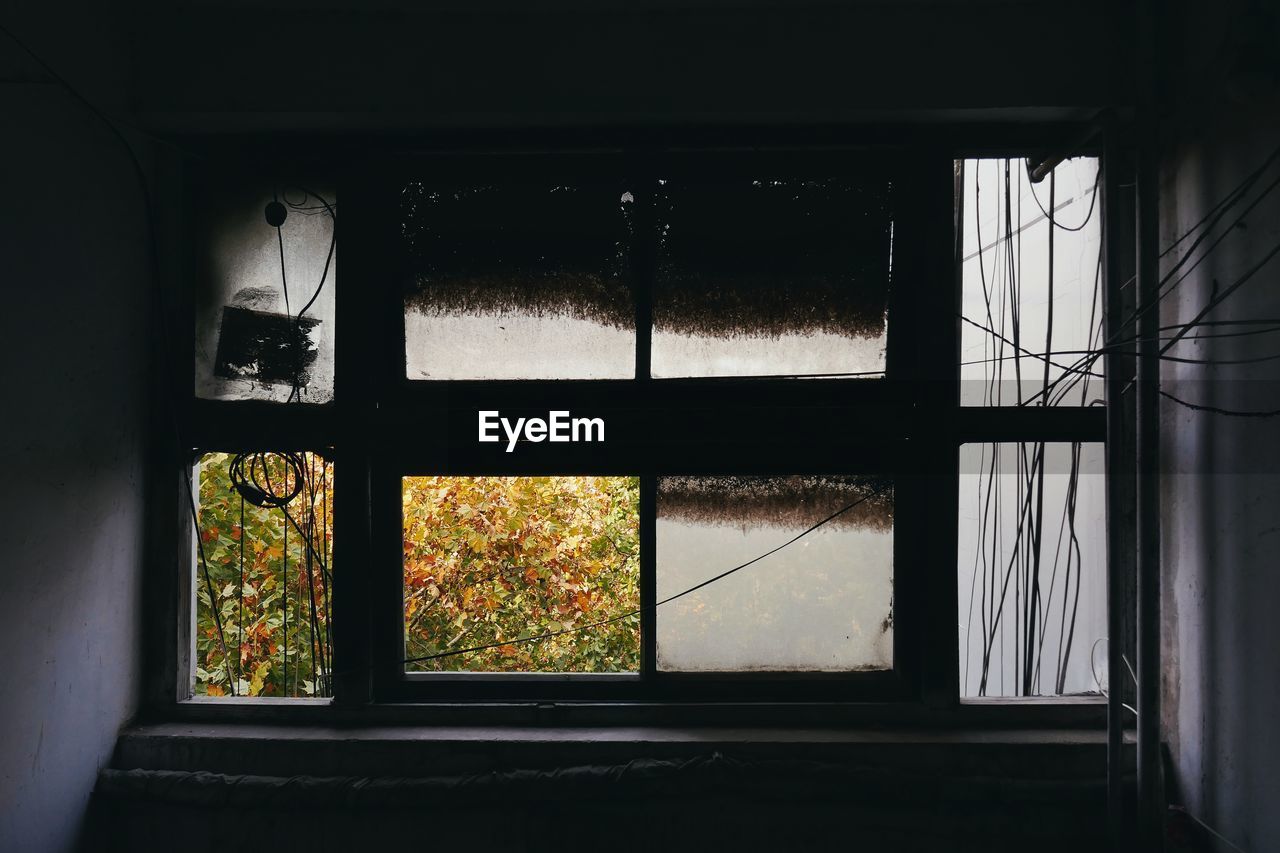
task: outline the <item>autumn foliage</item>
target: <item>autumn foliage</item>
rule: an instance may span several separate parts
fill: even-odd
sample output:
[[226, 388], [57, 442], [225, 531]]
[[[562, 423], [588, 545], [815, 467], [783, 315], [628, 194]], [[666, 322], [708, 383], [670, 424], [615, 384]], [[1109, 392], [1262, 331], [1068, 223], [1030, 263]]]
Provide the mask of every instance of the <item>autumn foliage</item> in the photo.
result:
[[[403, 558], [405, 651], [407, 671], [618, 672], [639, 669], [639, 565], [639, 479], [632, 477], [408, 477], [403, 480]], [[333, 645], [330, 636], [333, 524], [333, 467], [317, 455], [303, 453], [305, 488], [284, 507], [260, 507], [244, 500], [231, 484], [232, 455], [206, 454], [199, 465], [199, 539], [194, 579], [197, 603], [195, 693], [212, 696], [325, 696], [331, 691]]]
[[[196, 693], [211, 696], [328, 696], [332, 654], [330, 639], [333, 465], [316, 454], [301, 454], [304, 481], [298, 495], [282, 508], [254, 506], [232, 487], [230, 471], [232, 454], [206, 453], [198, 467], [199, 527], [194, 582], [197, 601], [194, 672]], [[294, 485], [282, 464], [272, 464], [275, 489]]]
[[[628, 477], [410, 477], [403, 484], [405, 635], [410, 671], [496, 671], [619, 672], [639, 669], [639, 618], [630, 614], [639, 608], [638, 478]], [[482, 646], [494, 647], [459, 655], [457, 651]], [[615, 619], [605, 625], [574, 631], [585, 625]], [[563, 631], [570, 632], [535, 641], [521, 641]]]

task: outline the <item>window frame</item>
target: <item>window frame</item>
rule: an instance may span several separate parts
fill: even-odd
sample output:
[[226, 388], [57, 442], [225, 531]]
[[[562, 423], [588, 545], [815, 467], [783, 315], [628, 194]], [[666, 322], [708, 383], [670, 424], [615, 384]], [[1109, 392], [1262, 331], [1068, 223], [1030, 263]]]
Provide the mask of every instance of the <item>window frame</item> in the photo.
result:
[[[972, 441], [1105, 440], [1104, 410], [987, 409], [959, 406], [960, 278], [954, 161], [975, 152], [948, 145], [895, 143], [891, 153], [905, 179], [895, 192], [895, 212], [910, 206], [917, 229], [896, 227], [885, 379], [687, 379], [424, 381], [405, 377], [403, 303], [386, 241], [397, 233], [398, 205], [387, 204], [406, 165], [427, 158], [493, 163], [608, 158], [649, 173], [671, 155], [690, 163], [728, 157], [740, 164], [830, 160], [868, 150], [865, 144], [816, 145], [802, 137], [774, 151], [742, 146], [560, 148], [484, 153], [469, 149], [349, 161], [334, 171], [343, 217], [343, 244], [337, 260], [336, 324], [341, 330], [336, 349], [334, 401], [322, 406], [200, 400], [187, 388], [182, 445], [212, 451], [267, 445], [329, 449], [342, 487], [335, 492], [335, 567], [334, 600], [335, 704], [492, 705], [514, 703], [653, 703], [692, 706], [750, 703], [777, 706], [872, 702], [886, 709], [904, 704], [954, 709], [959, 702], [955, 553], [960, 445]], [[730, 468], [694, 454], [660, 457], [650, 449], [642, 470], [623, 469], [612, 445], [567, 468], [550, 454], [506, 454], [473, 444], [471, 452], [418, 435], [413, 446], [404, 431], [443, 404], [471, 415], [462, 434], [450, 424], [447, 434], [473, 436], [475, 408], [564, 408], [623, 409], [638, 402], [653, 415], [689, 411], [691, 398], [705, 403], [709, 394], [718, 406], [750, 398], [767, 406], [829, 411], [832, 423], [849, 423], [870, 404], [890, 414], [859, 436], [889, 443], [895, 465], [894, 670], [882, 673], [658, 673], [653, 670], [653, 585], [654, 477], [661, 473], [873, 473], [813, 441], [785, 463], [775, 459]], [[624, 474], [641, 476], [643, 676], [566, 678], [552, 674], [421, 677], [399, 672], [402, 619], [399, 476], [415, 474]], [[929, 311], [908, 293], [942, 294], [951, 304]], [[646, 333], [637, 338], [637, 361], [648, 357]], [[185, 675], [181, 649], [177, 669], [180, 702]], [[647, 300], [638, 299], [637, 321], [649, 317]], [[864, 451], [865, 461], [882, 455], [879, 445]], [[941, 518], [924, 532], [919, 520]]]

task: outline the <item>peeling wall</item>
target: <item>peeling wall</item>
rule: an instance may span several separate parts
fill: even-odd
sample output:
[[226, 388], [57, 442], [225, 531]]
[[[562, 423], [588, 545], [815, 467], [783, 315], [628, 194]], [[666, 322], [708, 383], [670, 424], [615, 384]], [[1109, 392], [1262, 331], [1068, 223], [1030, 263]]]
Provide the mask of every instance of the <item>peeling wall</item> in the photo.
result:
[[[5, 397], [0, 439], [0, 659], [5, 685], [0, 710], [0, 850], [33, 853], [74, 849], [83, 835], [90, 794], [99, 768], [109, 763], [120, 726], [133, 715], [140, 681], [139, 627], [143, 533], [143, 451], [146, 367], [146, 256], [138, 189], [125, 153], [107, 129], [0, 35], [0, 109], [5, 117], [0, 154], [4, 199], [0, 206], [4, 304], [0, 314], [0, 383]], [[120, 49], [86, 9], [37, 10], [6, 6], [4, 22], [99, 102], [122, 76], [110, 60]]]

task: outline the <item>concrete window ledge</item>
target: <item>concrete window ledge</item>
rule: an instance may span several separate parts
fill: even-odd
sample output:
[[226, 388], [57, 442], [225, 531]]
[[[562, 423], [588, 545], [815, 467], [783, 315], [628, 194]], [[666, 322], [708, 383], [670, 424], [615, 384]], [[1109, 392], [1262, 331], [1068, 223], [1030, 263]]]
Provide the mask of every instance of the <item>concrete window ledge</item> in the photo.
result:
[[342, 777], [444, 777], [519, 769], [552, 769], [572, 766], [623, 765], [636, 760], [679, 761], [718, 754], [739, 761], [817, 761], [836, 765], [908, 772], [944, 768], [953, 775], [1054, 779], [1104, 779], [1106, 763], [1106, 733], [1089, 729], [872, 729], [725, 727], [362, 726], [162, 723], [130, 727], [119, 739], [111, 768], [118, 770], [168, 770], [238, 775]]
[[1106, 842], [1106, 732], [1074, 730], [879, 730], [599, 727], [343, 727], [165, 723], [133, 727], [121, 736], [113, 766], [101, 772], [94, 798], [104, 832], [123, 850], [144, 849], [157, 837], [182, 838], [185, 851], [411, 849], [455, 844], [470, 850], [802, 850], [971, 851], [1103, 849]]

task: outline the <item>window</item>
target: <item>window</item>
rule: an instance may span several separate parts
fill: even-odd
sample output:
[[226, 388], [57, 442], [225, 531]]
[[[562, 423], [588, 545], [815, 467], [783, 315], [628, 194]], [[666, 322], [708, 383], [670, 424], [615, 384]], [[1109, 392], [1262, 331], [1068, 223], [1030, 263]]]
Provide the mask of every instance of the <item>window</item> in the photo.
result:
[[[1077, 370], [1022, 375], [1021, 359], [1060, 362], [1093, 340], [1097, 238], [1087, 219], [1071, 245], [1009, 215], [1012, 192], [980, 227], [1025, 269], [1052, 250], [1051, 298], [1032, 311], [1034, 281], [1001, 279], [984, 249], [970, 263], [970, 227], [962, 215], [977, 166], [868, 148], [424, 155], [391, 160], [329, 182], [205, 178], [192, 260], [195, 379], [186, 431], [195, 452], [187, 684], [200, 697], [344, 698], [377, 702], [627, 700], [694, 702], [908, 701], [948, 692], [956, 696], [1089, 691], [1085, 641], [1096, 631], [1100, 501], [1079, 472], [1097, 469], [1101, 409]], [[1010, 514], [1028, 489], [1044, 491], [1043, 519], [1058, 511], [1072, 528], [1056, 547], [1037, 525], [1036, 567], [1066, 566], [1044, 584], [1032, 624], [991, 616], [996, 564], [1021, 554], [1014, 604], [1023, 605], [1027, 547]], [[1084, 165], [1075, 174], [1066, 207], [1055, 184], [1045, 196], [1055, 215], [1083, 214], [1093, 173]], [[1016, 393], [1054, 395], [1053, 406], [1013, 406], [1002, 389], [1011, 368]], [[1047, 637], [1028, 656], [1006, 658], [1000, 644], [1021, 644], [1026, 626]], [[342, 282], [338, 288], [337, 198], [343, 198]], [[988, 340], [974, 339], [958, 317], [974, 313]], [[925, 628], [960, 616], [961, 636]], [[984, 282], [976, 312], [971, 270]]]
[[1107, 641], [1104, 458], [1098, 406], [1103, 402], [1101, 213], [1098, 206], [1100, 168], [1095, 158], [1075, 158], [1061, 163], [1038, 186], [1030, 181], [1023, 159], [966, 160], [958, 164], [963, 181], [961, 401], [965, 405], [1039, 410], [1040, 420], [1028, 424], [1016, 441], [977, 441], [960, 447], [958, 567], [961, 697], [1006, 697], [1098, 693], [1108, 686], [1096, 669], [1097, 647]]

